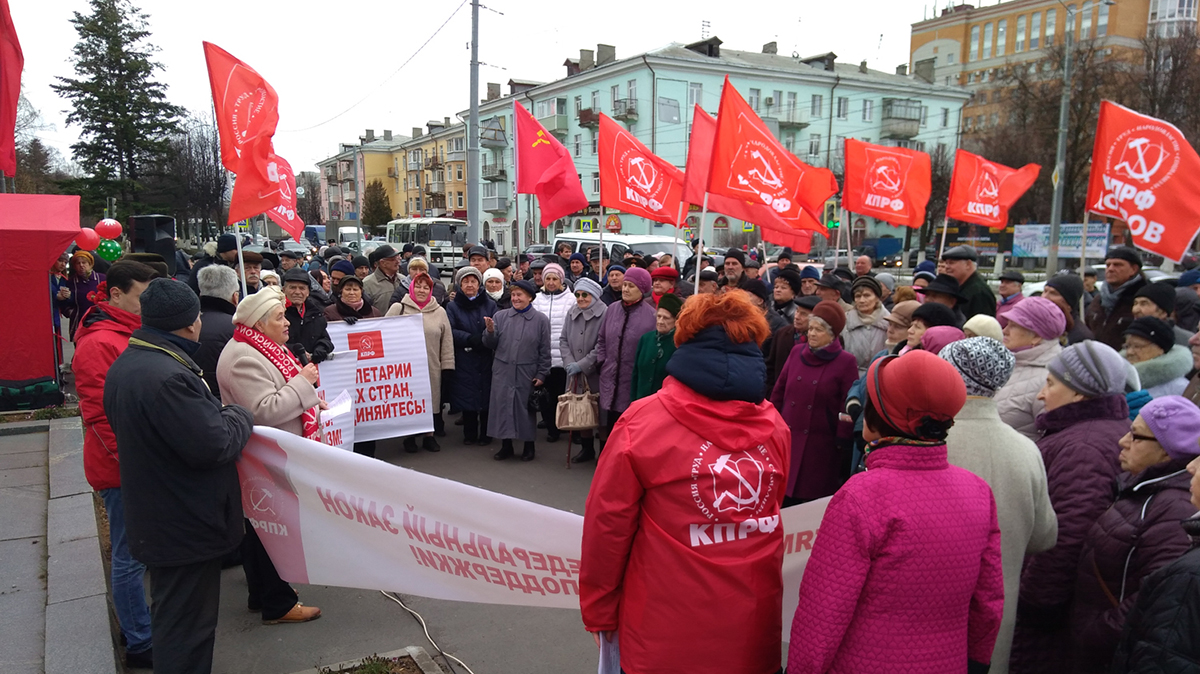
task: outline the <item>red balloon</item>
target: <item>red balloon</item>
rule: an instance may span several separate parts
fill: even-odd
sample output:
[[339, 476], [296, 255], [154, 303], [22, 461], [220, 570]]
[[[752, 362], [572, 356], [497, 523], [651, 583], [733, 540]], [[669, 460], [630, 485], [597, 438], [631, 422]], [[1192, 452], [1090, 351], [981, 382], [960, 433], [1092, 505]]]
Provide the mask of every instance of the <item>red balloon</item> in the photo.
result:
[[116, 219], [106, 218], [98, 222], [94, 227], [95, 232], [103, 239], [111, 240], [120, 236], [123, 231], [122, 225]]
[[101, 242], [101, 237], [94, 229], [86, 228], [81, 228], [80, 234], [76, 237], [75, 242], [79, 249], [87, 251], [94, 251]]

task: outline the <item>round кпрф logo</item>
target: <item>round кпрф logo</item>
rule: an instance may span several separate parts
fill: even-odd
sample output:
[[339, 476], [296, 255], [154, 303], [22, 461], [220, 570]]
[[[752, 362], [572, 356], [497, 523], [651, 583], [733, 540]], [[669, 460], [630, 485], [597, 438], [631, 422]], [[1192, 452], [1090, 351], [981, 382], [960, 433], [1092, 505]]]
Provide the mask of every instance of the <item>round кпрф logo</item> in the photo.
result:
[[1120, 133], [1111, 145], [1106, 158], [1106, 171], [1134, 181], [1151, 190], [1155, 190], [1169, 180], [1177, 170], [1180, 163], [1180, 141], [1170, 129], [1159, 125], [1143, 124]]

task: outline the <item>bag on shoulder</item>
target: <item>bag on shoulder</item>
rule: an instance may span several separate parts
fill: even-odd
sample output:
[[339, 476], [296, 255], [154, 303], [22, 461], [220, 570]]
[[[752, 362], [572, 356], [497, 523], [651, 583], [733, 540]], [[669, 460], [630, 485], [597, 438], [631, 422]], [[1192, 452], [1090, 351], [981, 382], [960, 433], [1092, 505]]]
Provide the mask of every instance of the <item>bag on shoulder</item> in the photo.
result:
[[579, 393], [569, 391], [559, 396], [556, 411], [556, 425], [559, 430], [568, 431], [578, 431], [598, 428], [599, 422], [598, 395], [590, 392], [585, 376], [579, 375], [575, 378], [583, 381], [583, 392]]

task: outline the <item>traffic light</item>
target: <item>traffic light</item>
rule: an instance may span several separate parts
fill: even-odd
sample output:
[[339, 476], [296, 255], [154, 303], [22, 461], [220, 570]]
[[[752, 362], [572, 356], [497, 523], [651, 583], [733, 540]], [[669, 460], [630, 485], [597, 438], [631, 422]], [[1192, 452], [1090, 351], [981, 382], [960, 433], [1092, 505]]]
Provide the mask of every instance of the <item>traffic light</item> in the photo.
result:
[[825, 203], [824, 210], [824, 221], [828, 229], [835, 229], [839, 226], [838, 215], [838, 205], [836, 200], [830, 200]]

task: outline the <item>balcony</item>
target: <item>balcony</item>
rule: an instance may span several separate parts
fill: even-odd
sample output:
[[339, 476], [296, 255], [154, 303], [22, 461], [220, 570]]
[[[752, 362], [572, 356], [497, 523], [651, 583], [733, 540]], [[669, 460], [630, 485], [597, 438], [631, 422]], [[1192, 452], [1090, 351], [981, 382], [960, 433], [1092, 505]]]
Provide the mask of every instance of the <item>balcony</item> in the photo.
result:
[[919, 133], [922, 108], [920, 101], [905, 99], [889, 99], [885, 98], [883, 102], [883, 110], [881, 128], [881, 138], [889, 140], [910, 140]]
[[489, 164], [485, 163], [481, 165], [481, 175], [484, 180], [493, 181], [507, 181], [506, 168], [503, 164], [496, 163]]
[[584, 108], [579, 110], [577, 117], [579, 127], [595, 129], [599, 127], [600, 121], [600, 113], [592, 108]]
[[329, 185], [337, 185], [340, 181], [335, 173], [331, 172], [325, 174], [325, 179]]
[[509, 203], [507, 196], [486, 196], [482, 198], [482, 210], [491, 213], [504, 213], [508, 211]]
[[774, 119], [780, 128], [786, 128], [801, 129], [809, 126], [808, 114], [808, 110], [800, 106], [794, 105], [775, 105], [767, 108], [766, 112], [763, 116], [763, 120]]
[[454, 150], [446, 153], [446, 162], [463, 162], [467, 161], [467, 150]]
[[543, 117], [539, 117], [537, 121], [549, 132], [555, 135], [565, 137], [569, 131], [569, 121], [567, 115], [563, 114], [554, 114]]
[[387, 167], [387, 176], [390, 178], [396, 178], [398, 173], [396, 167]]
[[443, 158], [435, 155], [425, 159], [424, 168], [430, 170], [441, 168], [444, 164]]
[[637, 99], [627, 98], [625, 99], [618, 99], [613, 102], [613, 112], [612, 117], [617, 120], [624, 121], [637, 121], [638, 117], [637, 106]]
[[423, 170], [423, 164], [419, 158], [415, 160], [410, 160], [407, 164], [407, 171], [412, 172], [419, 171]]
[[444, 209], [446, 206], [446, 197], [440, 194], [430, 195], [425, 204], [426, 208], [439, 209]]
[[495, 117], [482, 123], [480, 127], [480, 144], [484, 147], [507, 149], [508, 141], [504, 130]]
[[428, 181], [425, 186], [425, 192], [429, 194], [439, 194], [444, 195], [446, 191], [445, 181], [436, 180], [434, 181]]

